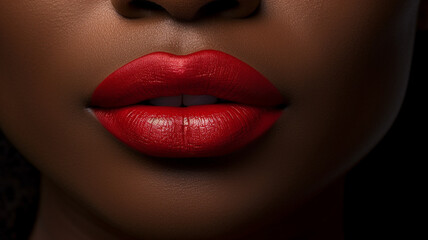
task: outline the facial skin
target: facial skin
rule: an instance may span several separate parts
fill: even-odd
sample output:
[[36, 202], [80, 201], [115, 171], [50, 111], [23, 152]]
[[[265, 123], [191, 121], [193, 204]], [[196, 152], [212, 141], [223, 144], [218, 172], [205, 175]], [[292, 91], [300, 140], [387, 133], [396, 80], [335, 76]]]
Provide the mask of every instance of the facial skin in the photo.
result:
[[[399, 110], [407, 85], [419, 4], [419, 0], [317, 0], [309, 1], [279, 0], [242, 0], [240, 9], [210, 16], [197, 13], [210, 0], [155, 0], [165, 11], [138, 11], [126, 7], [126, 0], [74, 0], [0, 1], [0, 128], [25, 157], [41, 171], [43, 177], [41, 214], [55, 208], [58, 217], [92, 233], [95, 238], [107, 233], [113, 237], [122, 234], [149, 239], [165, 238], [184, 239], [201, 239], [240, 235], [254, 225], [274, 218], [273, 212], [288, 216], [329, 186], [335, 186], [346, 172], [370, 151], [390, 127]], [[259, 71], [271, 81], [289, 101], [289, 105], [271, 130], [260, 139], [243, 150], [227, 156], [211, 159], [209, 165], [197, 163], [208, 159], [165, 161], [140, 154], [119, 142], [105, 130], [87, 108], [92, 92], [105, 77], [124, 64], [148, 53], [162, 51], [182, 55], [205, 49], [220, 50], [241, 59]], [[55, 223], [40, 220], [36, 228], [40, 229]], [[61, 231], [51, 229], [51, 237]]]

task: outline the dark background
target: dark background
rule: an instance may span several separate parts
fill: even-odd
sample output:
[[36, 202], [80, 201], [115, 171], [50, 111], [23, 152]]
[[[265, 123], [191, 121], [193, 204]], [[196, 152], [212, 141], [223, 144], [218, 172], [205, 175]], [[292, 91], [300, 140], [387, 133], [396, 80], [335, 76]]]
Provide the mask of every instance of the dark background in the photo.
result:
[[[425, 105], [426, 101], [425, 86], [428, 79], [428, 31], [418, 33], [416, 43], [411, 75], [407, 92], [402, 108], [392, 128], [374, 150], [353, 169], [347, 174], [345, 192], [345, 239], [349, 240], [358, 239], [428, 239], [427, 234], [423, 231], [428, 227], [421, 221], [426, 221], [423, 213], [422, 194], [427, 191], [425, 174], [421, 163], [428, 160], [425, 148], [427, 147], [426, 114], [428, 108]], [[0, 240], [19, 239], [25, 239], [29, 233], [35, 218], [38, 199], [38, 190], [39, 178], [38, 173], [4, 138], [0, 131]]]

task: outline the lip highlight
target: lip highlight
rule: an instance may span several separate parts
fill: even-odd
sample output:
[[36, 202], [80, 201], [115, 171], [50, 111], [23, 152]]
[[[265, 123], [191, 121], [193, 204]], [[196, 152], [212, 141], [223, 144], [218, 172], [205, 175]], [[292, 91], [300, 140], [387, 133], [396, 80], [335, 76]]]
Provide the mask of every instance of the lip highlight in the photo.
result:
[[[225, 155], [241, 149], [265, 133], [278, 119], [283, 111], [285, 104], [285, 100], [278, 90], [259, 72], [244, 62], [226, 53], [214, 50], [205, 50], [187, 55], [175, 55], [163, 52], [155, 52], [139, 58], [121, 67], [106, 78], [95, 90], [91, 99], [90, 107], [98, 120], [108, 131], [125, 144], [149, 156], [178, 158], [193, 157], [211, 157]], [[226, 100], [231, 102], [203, 105], [197, 105], [185, 107], [154, 106], [141, 103], [154, 98], [182, 95], [209, 95]]]

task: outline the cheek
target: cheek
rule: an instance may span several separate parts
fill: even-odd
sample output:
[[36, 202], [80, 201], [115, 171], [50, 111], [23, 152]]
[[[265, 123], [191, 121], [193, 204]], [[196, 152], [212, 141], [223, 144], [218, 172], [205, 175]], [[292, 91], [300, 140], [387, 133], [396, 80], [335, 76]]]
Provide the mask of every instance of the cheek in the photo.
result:
[[[82, 26], [87, 24], [88, 29], [94, 25], [88, 24], [88, 15], [95, 9], [114, 11], [108, 8], [108, 1], [84, 1], [80, 0], [71, 2], [59, 0], [51, 1], [43, 1], [0, 2], [0, 122], [3, 130], [13, 132], [10, 137], [20, 142], [16, 144], [25, 152], [29, 149], [44, 149], [43, 144], [50, 144], [54, 146], [60, 142], [65, 145], [65, 141], [58, 141], [58, 133], [67, 134], [68, 130], [63, 127], [68, 123], [79, 123], [84, 116], [84, 108], [93, 85], [88, 79], [96, 79], [100, 76], [94, 76], [99, 69], [94, 68], [89, 64], [85, 64], [83, 60], [91, 56], [90, 52], [84, 43], [87, 38], [82, 37], [78, 45], [73, 43]], [[37, 140], [39, 135], [43, 135], [52, 142], [48, 142]], [[106, 74], [99, 70], [97, 74]], [[92, 59], [94, 63], [98, 59]]]
[[[286, 46], [276, 51], [267, 45], [268, 52], [273, 53], [269, 56], [271, 64], [265, 64], [267, 72], [274, 73], [273, 69], [282, 69], [270, 78], [277, 78], [285, 94], [290, 96], [290, 121], [294, 121], [289, 126], [299, 130], [299, 136], [307, 143], [314, 140], [314, 147], [326, 155], [326, 151], [337, 152], [346, 149], [340, 159], [346, 159], [346, 155], [357, 159], [362, 157], [385, 133], [391, 125], [397, 114], [402, 102], [406, 88], [409, 74], [415, 30], [417, 1], [388, 1], [393, 6], [385, 8], [385, 2], [361, 1], [352, 1], [345, 3], [337, 1], [316, 5], [325, 1], [316, 1], [307, 6], [301, 6], [310, 3], [300, 3], [278, 11], [289, 11], [302, 18], [295, 18], [293, 27], [276, 32], [276, 39]], [[300, 13], [300, 7], [314, 10], [310, 16]], [[285, 16], [294, 16], [290, 13]]]

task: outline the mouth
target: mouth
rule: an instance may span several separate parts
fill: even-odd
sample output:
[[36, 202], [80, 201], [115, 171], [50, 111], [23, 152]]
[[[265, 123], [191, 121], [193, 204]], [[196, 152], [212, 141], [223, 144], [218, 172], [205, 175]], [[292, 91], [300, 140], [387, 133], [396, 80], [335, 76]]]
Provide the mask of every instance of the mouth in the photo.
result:
[[155, 52], [136, 59], [115, 71], [99, 84], [92, 95], [90, 108], [100, 123], [115, 137], [133, 149], [150, 156], [176, 158], [201, 157], [214, 157], [229, 154], [243, 148], [269, 130], [278, 119], [286, 106], [285, 99], [275, 87], [259, 72], [244, 62], [223, 52], [212, 50], [205, 50], [182, 56], [162, 52]]

